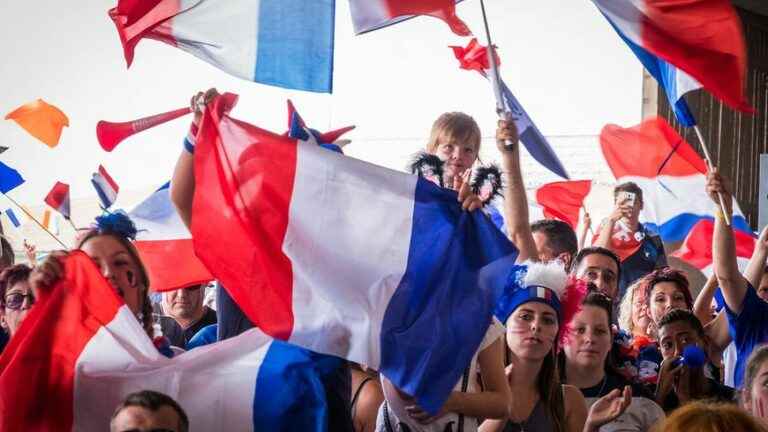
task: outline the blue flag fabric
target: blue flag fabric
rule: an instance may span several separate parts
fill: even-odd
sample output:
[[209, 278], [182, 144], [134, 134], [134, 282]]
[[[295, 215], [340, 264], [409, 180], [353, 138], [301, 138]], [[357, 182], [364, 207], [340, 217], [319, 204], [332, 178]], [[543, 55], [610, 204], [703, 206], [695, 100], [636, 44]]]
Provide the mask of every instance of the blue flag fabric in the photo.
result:
[[5, 164], [0, 161], [0, 192], [7, 193], [25, 182], [25, 181], [19, 173], [19, 172]]

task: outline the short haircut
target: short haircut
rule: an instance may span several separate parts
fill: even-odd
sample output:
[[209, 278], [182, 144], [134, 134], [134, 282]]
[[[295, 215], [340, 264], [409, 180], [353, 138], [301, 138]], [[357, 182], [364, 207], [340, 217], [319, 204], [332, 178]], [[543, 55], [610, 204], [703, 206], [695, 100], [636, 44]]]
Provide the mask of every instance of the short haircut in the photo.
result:
[[189, 428], [189, 421], [187, 415], [179, 404], [172, 398], [164, 394], [154, 391], [148, 390], [144, 390], [127, 395], [125, 399], [115, 410], [110, 421], [110, 427], [118, 414], [124, 409], [130, 407], [141, 407], [153, 412], [157, 411], [164, 406], [171, 407], [177, 414], [179, 418], [179, 432], [188, 432]]
[[569, 253], [573, 258], [578, 250], [578, 241], [575, 233], [571, 226], [561, 220], [546, 219], [535, 221], [531, 226], [532, 233], [539, 232], [545, 235], [547, 239], [547, 245], [554, 253], [558, 255], [564, 252]]
[[620, 192], [630, 192], [635, 194], [638, 202], [643, 203], [643, 194], [642, 190], [636, 183], [632, 182], [625, 182], [615, 186], [613, 194], [614, 194], [614, 200], [617, 198]]
[[461, 142], [468, 142], [472, 144], [479, 153], [481, 140], [481, 132], [479, 127], [475, 120], [470, 116], [461, 112], [448, 112], [439, 116], [437, 120], [433, 123], [428, 142], [426, 148], [428, 153], [435, 153], [441, 137], [448, 136], [454, 140]]
[[581, 249], [576, 256], [573, 263], [572, 270], [574, 272], [578, 271], [578, 269], [581, 263], [587, 256], [595, 254], [600, 254], [610, 258], [615, 262], [617, 269], [617, 275], [616, 273], [617, 280], [620, 280], [621, 272], [621, 266], [620, 261], [618, 257], [615, 253], [608, 249], [598, 246], [592, 246]]
[[683, 322], [688, 324], [695, 330], [699, 337], [703, 339], [705, 335], [704, 329], [699, 319], [691, 311], [682, 309], [673, 309], [663, 316], [658, 323], [659, 330], [668, 325], [677, 322]]
[[646, 304], [650, 304], [650, 298], [653, 288], [658, 284], [664, 282], [672, 282], [681, 290], [685, 298], [686, 305], [689, 310], [693, 310], [693, 299], [690, 290], [688, 278], [683, 271], [666, 266], [657, 269], [643, 277], [641, 280], [644, 287], [643, 291]]
[[30, 267], [24, 264], [18, 264], [7, 268], [0, 273], [0, 305], [5, 305], [5, 295], [9, 288], [20, 282], [27, 280], [32, 270]]

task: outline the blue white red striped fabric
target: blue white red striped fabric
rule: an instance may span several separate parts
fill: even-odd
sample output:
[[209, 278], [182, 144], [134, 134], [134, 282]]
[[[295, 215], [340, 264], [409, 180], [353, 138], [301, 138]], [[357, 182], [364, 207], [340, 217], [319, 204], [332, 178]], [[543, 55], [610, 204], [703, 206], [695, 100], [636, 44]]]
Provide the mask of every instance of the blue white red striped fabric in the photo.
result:
[[[615, 125], [606, 125], [599, 136], [603, 154], [617, 182], [634, 181], [643, 191], [643, 207], [639, 219], [650, 229], [658, 232], [664, 242], [678, 242], [684, 240], [695, 224], [703, 219], [712, 219], [716, 206], [706, 194], [706, 164], [692, 147], [668, 124], [662, 118], [652, 118], [635, 127], [625, 128]], [[752, 231], [734, 199], [733, 227], [747, 233]]]
[[686, 92], [703, 86], [708, 91], [735, 109], [746, 111], [753, 111], [744, 94], [746, 79], [746, 51], [740, 20], [729, 0], [594, 0], [592, 1], [664, 89], [680, 121], [687, 126], [696, 124], [681, 96]]
[[471, 32], [464, 22], [459, 19], [455, 12], [455, 5], [463, 0], [349, 0], [355, 34], [361, 34], [380, 29], [406, 20], [418, 15], [428, 15], [445, 21], [454, 33], [461, 36], [469, 36]]
[[158, 40], [186, 51], [228, 73], [247, 80], [285, 88], [330, 93], [332, 89], [334, 34], [334, 0], [229, 0], [225, 2], [213, 0], [119, 0], [117, 6], [108, 12], [117, 27], [128, 66], [132, 63], [135, 47], [142, 38]]
[[104, 209], [107, 209], [113, 205], [116, 200], [119, 189], [117, 184], [107, 172], [105, 168], [101, 165], [99, 165], [98, 171], [93, 174], [91, 181], [95, 189]]
[[440, 408], [475, 353], [491, 321], [492, 312], [499, 295], [492, 287], [478, 287], [478, 273], [485, 265], [503, 257], [516, 256], [516, 249], [482, 212], [462, 212], [455, 193], [420, 178], [366, 163], [310, 144], [274, 134], [228, 116], [237, 96], [228, 93], [216, 99], [204, 115], [195, 152], [196, 185], [192, 229], [195, 251], [256, 326], [271, 335], [317, 352], [341, 357], [375, 368], [402, 390], [415, 397], [421, 406], [434, 413]]
[[167, 182], [128, 213], [138, 231], [135, 245], [148, 271], [152, 290], [158, 292], [162, 292], [204, 283], [213, 279], [212, 275], [199, 260], [194, 252], [191, 234], [182, 221], [170, 199], [170, 182]]
[[177, 400], [186, 409], [193, 431], [322, 431], [326, 430], [327, 414], [322, 377], [338, 368], [340, 360], [318, 355], [273, 339], [255, 328], [235, 338], [205, 346], [169, 359], [159, 353], [134, 315], [102, 276], [89, 257], [81, 252], [74, 252], [66, 259], [64, 277], [50, 292], [44, 292], [0, 357], [0, 431], [98, 431], [109, 430], [110, 418], [116, 406], [131, 392], [146, 389], [160, 391]]
[[56, 183], [46, 197], [45, 202], [62, 215], [66, 219], [70, 219], [70, 204], [69, 185], [58, 181]]

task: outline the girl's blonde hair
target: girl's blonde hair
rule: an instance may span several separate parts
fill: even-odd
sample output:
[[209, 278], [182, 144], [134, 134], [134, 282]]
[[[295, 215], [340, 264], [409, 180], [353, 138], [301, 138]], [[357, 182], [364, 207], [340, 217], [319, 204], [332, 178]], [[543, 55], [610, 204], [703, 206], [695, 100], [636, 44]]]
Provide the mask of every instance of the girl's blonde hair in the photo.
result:
[[433, 123], [426, 149], [428, 153], [434, 154], [441, 139], [442, 138], [448, 138], [455, 141], [471, 143], [479, 153], [481, 140], [481, 134], [479, 126], [471, 116], [461, 112], [448, 112], [439, 116], [437, 120]]

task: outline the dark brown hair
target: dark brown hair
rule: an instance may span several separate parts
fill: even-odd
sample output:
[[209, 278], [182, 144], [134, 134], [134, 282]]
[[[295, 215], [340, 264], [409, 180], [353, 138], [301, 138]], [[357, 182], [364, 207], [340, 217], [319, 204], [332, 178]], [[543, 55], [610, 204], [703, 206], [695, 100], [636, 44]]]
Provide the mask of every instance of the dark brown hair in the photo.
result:
[[130, 407], [140, 407], [155, 412], [164, 406], [172, 408], [177, 414], [179, 418], [179, 432], [187, 432], [189, 429], [189, 420], [187, 415], [181, 406], [172, 398], [162, 393], [149, 390], [142, 390], [128, 395], [124, 401], [115, 409], [110, 421], [110, 429], [114, 431], [111, 424], [120, 412], [124, 409]]
[[615, 186], [613, 192], [614, 196], [614, 200], [617, 198], [620, 192], [626, 192], [635, 193], [636, 197], [638, 203], [643, 203], [643, 194], [642, 190], [636, 183], [632, 182], [625, 182]]
[[30, 267], [24, 264], [18, 264], [7, 268], [0, 273], [0, 305], [5, 306], [5, 296], [8, 289], [18, 283], [27, 280], [32, 270]]
[[667, 266], [659, 268], [643, 277], [642, 281], [645, 304], [650, 306], [650, 296], [655, 285], [664, 282], [673, 282], [683, 294], [685, 298], [686, 305], [689, 310], [693, 310], [693, 299], [690, 291], [688, 278], [684, 272]]

